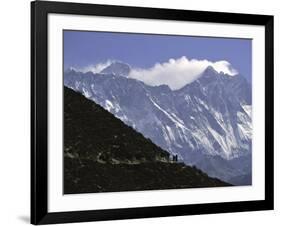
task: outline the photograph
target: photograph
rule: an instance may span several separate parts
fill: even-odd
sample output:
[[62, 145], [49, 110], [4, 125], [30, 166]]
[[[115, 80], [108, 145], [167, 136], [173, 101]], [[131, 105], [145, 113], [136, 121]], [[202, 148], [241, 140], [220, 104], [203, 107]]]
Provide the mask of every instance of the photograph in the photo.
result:
[[31, 131], [30, 180], [30, 220], [32, 224], [71, 223], [112, 220], [182, 216], [268, 210], [274, 210], [274, 35], [274, 16], [269, 14], [247, 13], [223, 9], [219, 12], [202, 10], [150, 7], [63, 2], [35, 1], [31, 3], [31, 32], [30, 127]]
[[141, 33], [134, 33], [65, 29], [63, 35], [63, 194], [70, 194], [177, 189], [240, 186], [252, 186], [252, 38], [239, 38]]

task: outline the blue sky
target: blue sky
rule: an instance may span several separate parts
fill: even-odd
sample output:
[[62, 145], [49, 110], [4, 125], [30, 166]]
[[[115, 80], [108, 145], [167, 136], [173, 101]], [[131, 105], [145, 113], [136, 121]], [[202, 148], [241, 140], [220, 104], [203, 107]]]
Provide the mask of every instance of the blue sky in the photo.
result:
[[127, 63], [134, 67], [143, 68], [147, 68], [151, 67], [157, 63], [167, 62], [171, 58], [177, 59], [185, 55], [189, 59], [193, 59], [202, 60], [206, 59], [214, 62], [224, 60], [230, 62], [232, 66], [251, 82], [252, 64], [252, 45], [251, 40], [243, 39], [217, 38], [184, 36], [162, 35], [133, 34], [125, 33], [98, 32], [76, 31], [64, 31], [64, 68], [73, 67], [80, 68], [100, 63], [105, 62], [109, 59], [122, 61]]

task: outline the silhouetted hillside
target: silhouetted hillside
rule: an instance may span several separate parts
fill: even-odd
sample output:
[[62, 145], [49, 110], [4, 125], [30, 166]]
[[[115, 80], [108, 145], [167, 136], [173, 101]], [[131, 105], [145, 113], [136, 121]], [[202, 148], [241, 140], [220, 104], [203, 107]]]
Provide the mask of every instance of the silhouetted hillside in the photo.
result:
[[208, 177], [208, 175], [199, 170], [194, 167], [186, 166], [185, 164], [172, 161], [168, 152], [163, 150], [132, 128], [126, 125], [120, 120], [104, 109], [90, 100], [70, 89], [65, 87], [64, 90], [64, 193], [68, 194], [75, 193], [82, 193], [105, 192], [137, 190], [165, 189], [199, 187], [229, 186], [230, 185], [217, 179]]

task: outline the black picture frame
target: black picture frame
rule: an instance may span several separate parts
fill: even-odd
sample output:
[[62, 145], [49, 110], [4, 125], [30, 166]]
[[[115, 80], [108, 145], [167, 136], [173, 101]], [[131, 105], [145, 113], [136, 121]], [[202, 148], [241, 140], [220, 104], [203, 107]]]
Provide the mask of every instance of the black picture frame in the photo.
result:
[[[273, 16], [215, 12], [181, 10], [118, 6], [72, 3], [52, 2], [36, 1], [31, 3], [31, 224], [45, 224], [78, 222], [108, 220], [173, 216], [199, 214], [204, 214], [249, 211], [266, 210], [272, 210], [274, 205], [273, 138], [273, 128], [274, 120], [273, 115], [274, 101], [273, 90], [274, 86], [273, 77]], [[48, 212], [48, 141], [48, 72], [47, 40], [48, 16], [49, 13], [84, 15], [107, 16], [130, 18], [140, 18], [169, 20], [188, 21], [211, 22], [215, 23], [236, 24], [261, 25], [265, 27], [265, 120], [265, 199], [256, 201], [231, 202], [165, 206], [133, 208], [64, 212], [58, 212], [52, 213]]]

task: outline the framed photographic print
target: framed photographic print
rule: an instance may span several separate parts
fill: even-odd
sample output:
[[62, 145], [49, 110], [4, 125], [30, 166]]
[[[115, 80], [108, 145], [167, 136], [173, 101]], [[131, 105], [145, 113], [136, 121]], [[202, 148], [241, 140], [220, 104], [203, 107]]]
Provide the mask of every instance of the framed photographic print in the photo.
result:
[[31, 224], [43, 224], [170, 216], [245, 211], [268, 210], [273, 209], [273, 16], [133, 7], [70, 3], [36, 1], [31, 4]]

